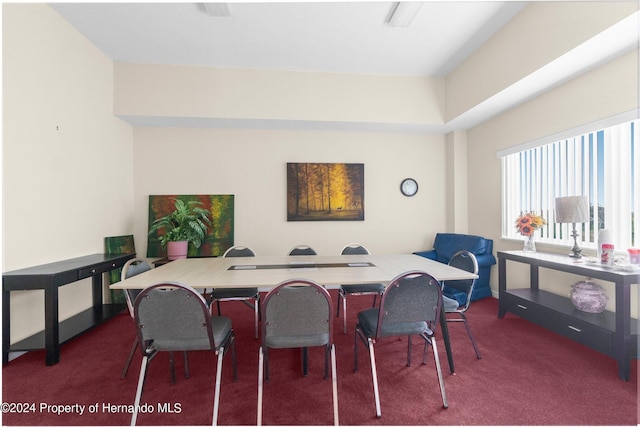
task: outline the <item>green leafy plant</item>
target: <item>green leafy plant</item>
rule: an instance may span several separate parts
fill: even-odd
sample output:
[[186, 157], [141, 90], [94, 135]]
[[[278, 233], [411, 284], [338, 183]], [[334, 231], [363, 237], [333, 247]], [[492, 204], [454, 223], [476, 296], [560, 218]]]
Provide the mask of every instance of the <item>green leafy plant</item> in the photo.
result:
[[197, 201], [189, 201], [185, 202], [179, 199], [172, 199], [174, 202], [175, 210], [170, 214], [155, 220], [151, 225], [149, 231], [149, 236], [160, 230], [165, 230], [164, 234], [159, 236], [158, 238], [162, 246], [166, 246], [167, 242], [186, 240], [193, 244], [195, 248], [199, 248], [204, 240], [211, 222], [211, 213], [207, 210], [201, 207], [202, 203]]

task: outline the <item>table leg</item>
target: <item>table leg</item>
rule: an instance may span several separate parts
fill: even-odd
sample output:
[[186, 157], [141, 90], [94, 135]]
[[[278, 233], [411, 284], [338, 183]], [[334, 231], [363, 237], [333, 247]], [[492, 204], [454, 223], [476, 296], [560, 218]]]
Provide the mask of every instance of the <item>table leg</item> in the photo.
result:
[[3, 364], [8, 363], [9, 350], [10, 346], [10, 291], [3, 291], [2, 296], [2, 308], [3, 312], [2, 315], [3, 337]]
[[503, 296], [506, 291], [506, 259], [498, 257], [498, 263], [499, 285], [498, 318], [504, 318], [506, 311], [506, 307]]
[[446, 314], [443, 308], [440, 313], [440, 321], [442, 332], [444, 342], [447, 355], [448, 362], [451, 374], [455, 374], [454, 362], [451, 348], [448, 327], [446, 318]]
[[614, 337], [614, 352], [618, 367], [618, 377], [624, 381], [628, 381], [630, 376], [630, 357], [629, 352], [630, 348], [631, 336], [630, 321], [631, 323], [630, 306], [630, 285], [626, 284], [616, 283], [616, 329]]
[[45, 287], [45, 338], [46, 360], [46, 365], [49, 366], [53, 365], [59, 362], [60, 351], [59, 334], [59, 330], [58, 295], [58, 287], [51, 283]]
[[92, 291], [93, 307], [101, 307], [103, 303], [103, 288], [102, 273], [98, 274], [92, 275]]

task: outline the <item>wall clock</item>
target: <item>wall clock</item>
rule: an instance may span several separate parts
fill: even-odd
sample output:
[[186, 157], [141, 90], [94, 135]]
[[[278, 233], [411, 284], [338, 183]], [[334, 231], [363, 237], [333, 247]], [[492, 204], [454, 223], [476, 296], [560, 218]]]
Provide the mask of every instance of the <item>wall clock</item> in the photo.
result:
[[400, 189], [403, 195], [409, 197], [413, 196], [417, 193], [418, 189], [418, 185], [415, 179], [411, 178], [406, 178], [401, 182]]

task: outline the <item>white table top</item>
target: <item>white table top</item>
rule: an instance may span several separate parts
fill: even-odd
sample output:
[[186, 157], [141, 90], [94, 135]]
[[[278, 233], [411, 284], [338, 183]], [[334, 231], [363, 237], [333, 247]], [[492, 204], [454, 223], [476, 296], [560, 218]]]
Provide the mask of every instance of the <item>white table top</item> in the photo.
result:
[[[345, 284], [380, 283], [388, 284], [398, 275], [407, 271], [416, 270], [427, 272], [440, 281], [475, 278], [473, 274], [417, 255], [407, 254], [396, 254], [392, 255], [294, 256], [272, 256], [216, 258], [192, 258], [177, 260], [109, 286], [113, 289], [138, 289], [164, 282], [180, 282], [196, 288], [257, 287], [267, 290], [285, 280], [297, 278], [311, 280], [330, 288]], [[367, 262], [373, 264], [364, 266]]]

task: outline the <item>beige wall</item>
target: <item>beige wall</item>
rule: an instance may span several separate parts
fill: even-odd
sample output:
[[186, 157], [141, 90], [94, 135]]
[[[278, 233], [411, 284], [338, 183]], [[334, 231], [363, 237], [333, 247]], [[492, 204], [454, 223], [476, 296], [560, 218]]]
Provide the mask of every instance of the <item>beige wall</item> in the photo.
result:
[[531, 74], [541, 67], [557, 58], [638, 10], [638, 2], [573, 2], [533, 1], [498, 33], [446, 77], [446, 97], [445, 120], [449, 121]]
[[[349, 242], [361, 242], [374, 253], [410, 252], [429, 248], [436, 232], [446, 228], [446, 150], [443, 136], [346, 132], [274, 131], [159, 128], [136, 128], [134, 133], [135, 143], [135, 216], [142, 220], [136, 222], [136, 240], [138, 248], [146, 237], [149, 194], [235, 194], [235, 243], [252, 247], [261, 255], [284, 255], [295, 245], [308, 244], [321, 254], [337, 254]], [[365, 163], [365, 221], [331, 222], [286, 222], [286, 162]], [[419, 194], [410, 198], [402, 196], [399, 190], [401, 179], [413, 176], [419, 183]]]
[[[150, 117], [184, 117], [262, 120], [314, 121], [440, 125], [444, 123], [445, 83], [439, 79], [405, 78], [182, 67], [113, 63], [46, 5], [3, 4], [3, 271], [101, 251], [104, 236], [134, 233], [139, 254], [146, 253], [148, 195], [177, 193], [236, 194], [235, 242], [253, 246], [261, 254], [282, 254], [298, 243], [312, 244], [320, 253], [334, 254], [348, 241], [361, 241], [375, 253], [406, 252], [429, 248], [436, 231], [465, 231], [494, 238], [496, 250], [520, 248], [520, 243], [500, 241], [500, 171], [497, 150], [637, 107], [638, 52], [623, 57], [468, 131], [443, 134], [147, 127], [131, 127], [114, 118], [114, 114]], [[287, 223], [285, 208], [285, 164], [289, 162], [349, 162], [365, 164], [365, 222]], [[484, 92], [501, 90], [510, 78], [484, 84], [499, 57], [505, 73], [512, 69], [511, 53], [500, 55], [500, 39], [494, 39], [482, 56], [475, 56], [445, 85], [450, 119], [491, 95]], [[37, 291], [12, 294], [12, 338], [13, 342], [43, 328], [42, 297]], [[64, 287], [61, 296], [61, 318], [67, 317], [91, 304], [86, 283]], [[510, 30], [503, 33], [516, 47], [540, 41], [539, 50], [546, 50], [545, 38]], [[401, 179], [412, 175], [421, 185], [417, 196], [405, 199], [398, 190]], [[586, 5], [577, 4], [572, 20], [591, 22], [597, 14], [579, 12]], [[554, 15], [547, 9], [533, 10], [544, 19]], [[173, 176], [166, 169], [170, 163], [178, 167]], [[492, 288], [497, 290], [497, 272], [494, 268]], [[602, 21], [604, 25], [613, 19], [604, 12]], [[570, 34], [585, 38], [585, 29]]]
[[[2, 269], [6, 271], [103, 251], [104, 236], [126, 234], [133, 232], [133, 193], [132, 128], [112, 115], [113, 62], [91, 44], [47, 5], [3, 4], [3, 236]], [[12, 342], [44, 329], [43, 293], [39, 291], [12, 292], [11, 301]], [[91, 306], [90, 279], [64, 287], [60, 290], [60, 317], [63, 319]]]
[[[494, 239], [494, 251], [522, 249], [522, 242], [501, 240], [501, 165], [496, 153], [500, 150], [621, 113], [639, 109], [639, 93], [638, 50], [623, 56], [560, 87], [478, 126], [467, 133], [468, 143], [468, 161], [469, 189], [469, 205], [472, 212], [469, 217], [469, 227], [471, 232], [484, 235]], [[581, 278], [569, 275], [548, 275], [549, 279], [541, 280], [541, 288], [560, 294], [567, 295], [571, 285]], [[528, 272], [513, 268], [514, 274], [509, 275], [508, 287], [523, 287], [528, 277]], [[608, 309], [613, 310], [615, 301], [613, 286], [607, 286], [609, 301]], [[539, 243], [538, 250], [565, 252], [568, 248], [548, 247]], [[497, 272], [495, 268], [492, 277], [492, 291], [497, 294]], [[637, 287], [633, 287], [633, 295], [636, 302]], [[637, 304], [633, 309], [634, 316], [637, 312]]]
[[214, 118], [219, 119], [273, 120], [436, 125], [443, 125], [444, 83], [443, 78], [402, 77], [287, 71], [232, 69], [187, 66], [134, 64], [115, 62], [115, 99], [114, 110], [117, 115], [130, 116]]

